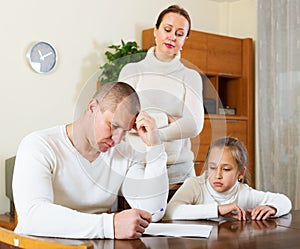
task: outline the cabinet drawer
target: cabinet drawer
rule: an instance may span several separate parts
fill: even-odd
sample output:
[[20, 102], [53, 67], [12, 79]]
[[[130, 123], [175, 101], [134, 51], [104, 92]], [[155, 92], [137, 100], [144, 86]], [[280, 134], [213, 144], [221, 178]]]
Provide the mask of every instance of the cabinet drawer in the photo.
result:
[[192, 148], [195, 158], [194, 160], [197, 162], [205, 161], [206, 155], [211, 142], [215, 140], [220, 137], [229, 136], [235, 137], [240, 140], [247, 146], [247, 120], [237, 120], [229, 119], [231, 120], [219, 119], [204, 119], [204, 126], [202, 131], [199, 136], [195, 137], [196, 138], [191, 139], [192, 144]]
[[229, 136], [237, 138], [240, 140], [247, 146], [248, 143], [247, 138], [247, 121], [243, 120], [227, 120], [227, 136]]
[[196, 161], [194, 163], [194, 169], [197, 176], [201, 175], [201, 174], [203, 171], [204, 166], [205, 162], [203, 161], [200, 162]]

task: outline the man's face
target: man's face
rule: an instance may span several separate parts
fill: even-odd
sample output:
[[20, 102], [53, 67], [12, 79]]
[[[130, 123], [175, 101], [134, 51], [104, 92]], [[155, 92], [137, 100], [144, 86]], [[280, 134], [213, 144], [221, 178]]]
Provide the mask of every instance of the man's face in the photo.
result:
[[126, 134], [126, 132], [132, 129], [135, 123], [136, 115], [131, 114], [126, 107], [119, 105], [115, 112], [110, 112], [112, 111], [107, 110], [103, 112], [100, 110], [100, 106], [98, 105], [94, 118], [94, 138], [96, 149], [101, 152], [105, 152], [112, 147], [120, 143]]

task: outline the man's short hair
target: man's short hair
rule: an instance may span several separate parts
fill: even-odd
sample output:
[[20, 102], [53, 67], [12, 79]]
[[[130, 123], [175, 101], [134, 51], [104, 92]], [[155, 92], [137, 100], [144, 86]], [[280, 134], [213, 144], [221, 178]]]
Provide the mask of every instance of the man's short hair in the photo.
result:
[[122, 107], [125, 107], [132, 114], [139, 114], [141, 107], [140, 103], [139, 98], [134, 88], [128, 84], [123, 82], [111, 82], [107, 83], [100, 87], [94, 95], [93, 98], [97, 100], [100, 106], [100, 110], [103, 112], [109, 110], [115, 112], [119, 104], [122, 102]]

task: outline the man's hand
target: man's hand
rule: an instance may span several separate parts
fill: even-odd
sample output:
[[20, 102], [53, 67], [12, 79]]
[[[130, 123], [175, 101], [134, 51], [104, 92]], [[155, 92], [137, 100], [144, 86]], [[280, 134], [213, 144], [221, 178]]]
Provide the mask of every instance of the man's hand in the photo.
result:
[[153, 118], [148, 114], [145, 112], [140, 112], [136, 119], [136, 129], [138, 134], [142, 139], [148, 146], [152, 146], [156, 145], [161, 144], [161, 142], [159, 134], [154, 118]]
[[152, 217], [150, 213], [146, 211], [137, 209], [128, 209], [114, 215], [114, 228], [115, 238], [118, 239], [135, 239], [140, 238], [151, 221]]

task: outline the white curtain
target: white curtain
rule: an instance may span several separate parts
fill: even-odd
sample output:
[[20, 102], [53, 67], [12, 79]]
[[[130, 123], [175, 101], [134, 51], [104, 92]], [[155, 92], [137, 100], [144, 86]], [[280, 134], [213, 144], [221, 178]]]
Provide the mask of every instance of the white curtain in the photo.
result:
[[256, 53], [256, 114], [256, 188], [266, 191], [279, 192], [286, 194], [293, 201], [293, 209], [300, 209], [300, 93], [300, 0], [257, 0], [258, 23]]

